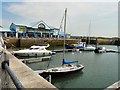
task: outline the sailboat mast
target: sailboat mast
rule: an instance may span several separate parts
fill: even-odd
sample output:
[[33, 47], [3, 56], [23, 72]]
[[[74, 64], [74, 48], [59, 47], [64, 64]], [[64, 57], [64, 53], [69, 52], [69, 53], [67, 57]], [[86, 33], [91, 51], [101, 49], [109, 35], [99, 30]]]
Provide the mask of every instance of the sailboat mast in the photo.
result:
[[65, 40], [66, 28], [66, 20], [67, 8], [65, 10], [65, 14], [64, 27], [64, 38], [63, 51], [63, 61], [65, 58]]
[[90, 33], [91, 25], [91, 21], [90, 19], [89, 27], [88, 38], [88, 46], [90, 43], [90, 35], [91, 31]]

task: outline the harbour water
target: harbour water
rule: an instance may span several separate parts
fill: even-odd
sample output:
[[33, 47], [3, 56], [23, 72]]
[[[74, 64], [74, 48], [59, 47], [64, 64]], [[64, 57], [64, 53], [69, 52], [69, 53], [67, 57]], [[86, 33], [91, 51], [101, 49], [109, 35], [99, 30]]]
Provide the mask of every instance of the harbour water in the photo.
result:
[[[58, 88], [102, 88], [102, 89], [107, 87], [117, 81], [118, 81], [118, 53], [103, 53], [97, 54], [93, 52], [83, 51], [79, 51], [77, 52], [66, 52], [65, 55], [65, 59], [69, 61], [74, 60], [79, 60], [77, 61], [86, 67], [82, 70], [83, 71], [68, 74], [59, 76], [52, 78], [52, 84], [56, 86]], [[60, 66], [62, 65], [63, 53], [55, 53], [57, 54], [52, 56], [50, 61], [45, 61], [33, 63], [27, 64], [28, 66], [34, 70], [39, 70], [54, 67]], [[115, 46], [104, 46], [108, 49], [113, 49], [117, 50], [117, 47]], [[35, 58], [38, 59], [40, 58]]]

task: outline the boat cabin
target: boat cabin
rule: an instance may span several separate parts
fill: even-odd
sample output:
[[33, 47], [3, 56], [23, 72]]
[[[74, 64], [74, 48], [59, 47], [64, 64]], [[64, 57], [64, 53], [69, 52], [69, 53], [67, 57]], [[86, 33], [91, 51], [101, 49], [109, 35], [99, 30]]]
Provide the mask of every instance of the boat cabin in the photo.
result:
[[30, 50], [40, 50], [38, 51], [42, 50], [46, 50], [44, 46], [32, 46], [31, 45]]

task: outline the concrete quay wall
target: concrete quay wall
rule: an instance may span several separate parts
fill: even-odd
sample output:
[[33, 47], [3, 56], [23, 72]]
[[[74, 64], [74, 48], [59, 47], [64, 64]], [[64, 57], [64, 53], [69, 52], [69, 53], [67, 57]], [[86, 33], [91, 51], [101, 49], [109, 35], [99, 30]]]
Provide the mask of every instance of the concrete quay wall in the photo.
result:
[[[17, 48], [16, 47], [20, 48], [18, 47], [23, 48], [27, 48], [33, 45], [37, 44], [37, 45], [41, 44], [48, 43], [51, 45], [49, 46], [54, 46], [56, 44], [58, 46], [63, 46], [63, 39], [57, 39], [59, 40], [54, 39], [50, 39], [46, 38], [45, 39], [39, 38], [17, 38], [19, 39], [13, 38], [4, 38], [4, 40], [8, 48], [11, 47], [15, 48], [13, 47]], [[75, 43], [79, 40], [75, 39], [66, 39], [66, 43], [70, 44]]]
[[[55, 45], [58, 46], [63, 46], [63, 41], [65, 40], [62, 39], [55, 40], [57, 39], [55, 38], [4, 38], [4, 40], [8, 48], [12, 47], [15, 48], [28, 48], [33, 45], [38, 44], [36, 45], [47, 43], [49, 43], [51, 48], [52, 47]], [[97, 43], [100, 45], [112, 45], [112, 43], [113, 45], [112, 40], [108, 39], [97, 39]], [[65, 39], [66, 44], [71, 44], [75, 43], [79, 41], [79, 39], [66, 39], [66, 41]], [[90, 41], [96, 44], [96, 39], [95, 38]], [[81, 39], [81, 41], [85, 42], [86, 40], [85, 39]]]

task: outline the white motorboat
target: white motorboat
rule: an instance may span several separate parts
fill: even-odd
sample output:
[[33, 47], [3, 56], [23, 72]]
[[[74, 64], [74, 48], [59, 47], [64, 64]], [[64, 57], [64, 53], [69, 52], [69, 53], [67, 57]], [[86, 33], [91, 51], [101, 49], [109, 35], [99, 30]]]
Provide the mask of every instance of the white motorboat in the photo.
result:
[[95, 49], [95, 47], [91, 45], [86, 45], [88, 46], [84, 47], [84, 51], [94, 51]]
[[15, 51], [13, 51], [13, 54], [16, 56], [31, 57], [38, 57], [51, 56], [52, 55], [52, 51], [48, 50], [45, 49], [50, 46], [49, 45], [49, 44], [46, 46], [38, 46], [34, 45], [32, 46], [28, 49], [21, 50]]
[[102, 53], [106, 52], [106, 48], [104, 47], [95, 47], [97, 48], [93, 51], [96, 53]]

